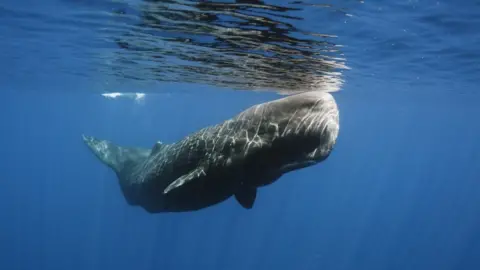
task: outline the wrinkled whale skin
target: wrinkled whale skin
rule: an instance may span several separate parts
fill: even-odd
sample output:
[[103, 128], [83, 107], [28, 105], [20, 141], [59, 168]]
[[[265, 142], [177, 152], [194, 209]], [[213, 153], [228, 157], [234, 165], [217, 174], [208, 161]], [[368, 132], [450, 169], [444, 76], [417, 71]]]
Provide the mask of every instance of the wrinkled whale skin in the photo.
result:
[[150, 213], [194, 211], [220, 203], [233, 195], [244, 208], [252, 209], [256, 196], [257, 188], [271, 184], [286, 173], [319, 163], [329, 156], [336, 142], [339, 131], [339, 114], [336, 102], [330, 93], [316, 91], [298, 94], [252, 106], [230, 119], [216, 125], [206, 127], [185, 137], [180, 141], [170, 144], [157, 143], [150, 149], [118, 146], [108, 140], [101, 140], [88, 136], [83, 136], [84, 141], [99, 159], [114, 170], [117, 175], [123, 195], [129, 204], [140, 206]]

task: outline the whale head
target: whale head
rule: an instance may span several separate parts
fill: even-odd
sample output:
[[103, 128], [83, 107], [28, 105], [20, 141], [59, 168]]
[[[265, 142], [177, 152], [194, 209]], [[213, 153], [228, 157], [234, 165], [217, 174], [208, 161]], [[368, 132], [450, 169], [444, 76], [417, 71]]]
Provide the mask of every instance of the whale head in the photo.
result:
[[320, 161], [329, 156], [337, 140], [339, 132], [339, 112], [338, 107], [332, 95], [326, 92], [314, 91], [300, 94], [288, 97], [272, 102], [271, 106], [272, 114], [272, 121], [278, 123], [279, 129], [279, 133], [276, 140], [285, 141], [285, 144], [296, 144], [290, 146], [301, 148], [303, 144], [309, 149], [309, 142], [315, 147], [307, 154], [306, 158], [315, 161]]
[[272, 176], [263, 176], [255, 179], [256, 185], [266, 185], [277, 179], [283, 174], [290, 171], [313, 165], [326, 159], [332, 151], [336, 143], [339, 132], [339, 111], [336, 103], [332, 95], [326, 92], [312, 91], [285, 97], [280, 99], [256, 105], [238, 115], [237, 119], [252, 119], [253, 123], [246, 133], [248, 150], [250, 155], [247, 159], [245, 167], [252, 171], [267, 172]]

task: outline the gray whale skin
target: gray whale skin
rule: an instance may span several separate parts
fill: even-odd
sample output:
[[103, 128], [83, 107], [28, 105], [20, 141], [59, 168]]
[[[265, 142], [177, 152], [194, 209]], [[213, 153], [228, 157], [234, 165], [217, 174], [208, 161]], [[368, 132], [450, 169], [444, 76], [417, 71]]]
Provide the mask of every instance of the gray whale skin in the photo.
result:
[[258, 188], [272, 183], [288, 172], [313, 165], [326, 159], [330, 154], [335, 144], [339, 131], [339, 114], [336, 102], [330, 93], [314, 91], [289, 96], [250, 107], [232, 118], [216, 125], [206, 127], [172, 144], [157, 143], [150, 149], [118, 146], [111, 142], [83, 135], [83, 140], [99, 159], [116, 173], [122, 192], [128, 204], [143, 207], [148, 213], [194, 211], [217, 204], [233, 196], [246, 209], [252, 209]]

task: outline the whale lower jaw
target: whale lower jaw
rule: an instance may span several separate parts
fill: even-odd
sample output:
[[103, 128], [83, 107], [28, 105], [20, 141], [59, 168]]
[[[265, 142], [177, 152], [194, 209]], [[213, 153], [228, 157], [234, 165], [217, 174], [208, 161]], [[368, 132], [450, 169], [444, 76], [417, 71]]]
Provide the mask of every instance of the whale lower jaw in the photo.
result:
[[296, 170], [312, 166], [318, 163], [320, 161], [314, 161], [311, 160], [307, 161], [302, 161], [291, 163], [284, 165], [280, 168], [280, 171], [283, 173], [281, 174]]

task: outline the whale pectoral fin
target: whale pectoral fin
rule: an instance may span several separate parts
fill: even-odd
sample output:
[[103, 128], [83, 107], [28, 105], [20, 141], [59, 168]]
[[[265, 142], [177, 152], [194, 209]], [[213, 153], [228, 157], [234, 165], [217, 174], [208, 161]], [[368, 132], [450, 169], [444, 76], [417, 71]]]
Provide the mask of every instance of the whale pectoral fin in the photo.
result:
[[253, 206], [256, 198], [257, 190], [257, 189], [253, 187], [243, 186], [243, 184], [239, 191], [236, 192], [234, 196], [235, 196], [236, 200], [240, 203], [240, 205], [246, 209], [251, 209]]
[[198, 167], [198, 168], [194, 170], [189, 173], [182, 176], [178, 178], [174, 181], [166, 188], [165, 189], [163, 193], [166, 194], [170, 192], [172, 190], [180, 187], [195, 179], [197, 179], [206, 175], [205, 170], [203, 167]]

